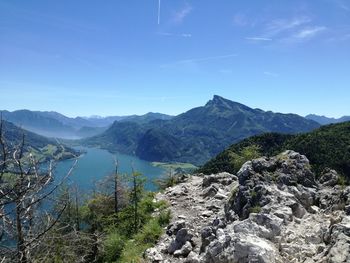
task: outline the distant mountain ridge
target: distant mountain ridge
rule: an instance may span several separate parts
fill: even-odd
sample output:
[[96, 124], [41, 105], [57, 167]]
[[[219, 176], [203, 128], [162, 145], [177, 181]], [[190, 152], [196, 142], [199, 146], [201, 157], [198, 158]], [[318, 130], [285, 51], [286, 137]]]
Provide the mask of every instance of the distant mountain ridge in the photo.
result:
[[20, 144], [23, 136], [24, 135], [25, 142], [25, 146], [29, 146], [29, 145], [34, 148], [37, 149], [44, 147], [49, 144], [53, 144], [56, 142], [52, 139], [49, 139], [31, 132], [22, 129], [14, 125], [13, 123], [3, 120], [2, 123], [3, 135], [5, 139], [6, 143], [8, 143], [14, 146]]
[[126, 116], [121, 118], [120, 121], [125, 122], [135, 122], [141, 124], [145, 124], [152, 121], [157, 120], [169, 120], [173, 118], [174, 116], [167, 115], [165, 114], [149, 112], [143, 115], [134, 115]]
[[83, 140], [83, 143], [90, 146], [99, 146], [114, 152], [119, 151], [130, 154], [134, 154], [143, 159], [149, 161], [162, 161], [167, 162], [171, 161], [184, 162], [189, 162], [195, 164], [201, 164], [217, 154], [230, 144], [241, 140], [250, 136], [271, 131], [285, 133], [295, 133], [306, 132], [319, 127], [320, 125], [312, 120], [308, 120], [295, 114], [287, 114], [275, 113], [258, 109], [253, 109], [240, 103], [234, 102], [216, 95], [203, 106], [194, 108], [184, 113], [167, 120], [158, 119], [142, 124], [128, 121], [116, 122], [102, 134]]
[[329, 118], [329, 117], [312, 114], [310, 114], [304, 117], [310, 120], [313, 120], [321, 124], [321, 125], [325, 125], [334, 123], [338, 123], [350, 121], [350, 116], [344, 116], [340, 118]]
[[140, 123], [145, 123], [157, 119], [170, 119], [172, 116], [159, 113], [148, 113], [144, 115], [119, 116], [99, 117], [93, 117], [89, 118], [85, 117], [79, 117], [71, 118], [57, 112], [51, 111], [41, 111], [19, 110], [11, 112], [5, 110], [0, 112], [3, 119], [13, 123], [18, 126], [46, 137], [54, 137], [70, 139], [76, 139], [93, 136], [104, 131], [115, 121], [130, 121]]
[[6, 145], [11, 149], [18, 146], [22, 144], [22, 139], [24, 139], [24, 143], [23, 148], [25, 153], [30, 152], [34, 154], [37, 159], [55, 158], [61, 160], [71, 158], [73, 158], [77, 155], [79, 155], [79, 153], [71, 148], [67, 147], [60, 143], [56, 140], [48, 138], [42, 136], [18, 127], [12, 123], [4, 120], [2, 120], [2, 134]]
[[53, 134], [60, 134], [64, 137], [74, 133], [74, 128], [61, 120], [65, 118], [63, 116], [57, 113], [47, 112], [42, 112], [26, 110], [18, 110], [13, 112], [5, 111], [1, 111], [2, 118], [7, 121], [12, 123], [20, 127], [35, 133], [48, 137], [57, 137]]

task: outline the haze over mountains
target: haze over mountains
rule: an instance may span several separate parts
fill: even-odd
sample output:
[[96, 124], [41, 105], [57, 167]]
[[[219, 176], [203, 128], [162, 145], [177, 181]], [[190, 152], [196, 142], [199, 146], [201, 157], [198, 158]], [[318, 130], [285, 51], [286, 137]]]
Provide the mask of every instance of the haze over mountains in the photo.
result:
[[48, 158], [54, 158], [58, 160], [68, 159], [73, 157], [80, 153], [69, 147], [67, 147], [62, 144], [57, 140], [50, 138], [48, 138], [20, 128], [9, 122], [2, 119], [1, 128], [1, 135], [5, 142], [7, 146], [15, 147], [19, 147], [23, 142], [23, 149], [25, 154], [29, 152], [33, 153], [36, 159], [41, 160]]
[[277, 132], [287, 134], [291, 134], [307, 132], [325, 124], [345, 121], [350, 117], [344, 117], [340, 119], [335, 119], [314, 115], [309, 115], [304, 118], [295, 114], [285, 114], [251, 108], [242, 104], [214, 95], [214, 97], [203, 106], [194, 108], [177, 116], [171, 116], [159, 113], [148, 113], [144, 115], [116, 116], [102, 117], [96, 116], [71, 118], [56, 112], [45, 112], [25, 110], [20, 110], [12, 112], [6, 111], [1, 111], [3, 119], [13, 123], [21, 128], [49, 137], [55, 137], [69, 139], [82, 139], [79, 143], [88, 146], [104, 148], [112, 152], [120, 152], [135, 155], [146, 161], [177, 162], [188, 162], [199, 166], [233, 143], [238, 142], [248, 137], [268, 132]]
[[350, 121], [350, 116], [344, 116], [340, 118], [330, 118], [325, 116], [321, 116], [313, 114], [310, 114], [304, 117], [310, 120], [313, 120], [321, 124], [321, 125], [325, 125], [335, 123], [339, 123], [343, 122]]
[[5, 110], [0, 112], [3, 119], [13, 123], [14, 124], [25, 129], [47, 137], [55, 137], [67, 139], [76, 139], [93, 136], [104, 131], [115, 121], [126, 121], [130, 120], [134, 122], [141, 123], [147, 122], [156, 119], [168, 119], [172, 116], [158, 113], [150, 113], [140, 116], [135, 115], [125, 116], [116, 116], [100, 117], [96, 116], [90, 117], [81, 117], [71, 118], [56, 112], [41, 111], [19, 110], [11, 112]]

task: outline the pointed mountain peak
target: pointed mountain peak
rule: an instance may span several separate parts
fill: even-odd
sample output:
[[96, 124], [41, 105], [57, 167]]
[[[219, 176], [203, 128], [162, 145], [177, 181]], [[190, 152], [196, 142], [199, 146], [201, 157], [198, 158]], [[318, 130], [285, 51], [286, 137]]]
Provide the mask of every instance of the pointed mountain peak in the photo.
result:
[[214, 103], [224, 103], [226, 102], [233, 103], [233, 101], [231, 101], [222, 97], [218, 95], [214, 95], [212, 101]]
[[205, 105], [208, 106], [230, 106], [226, 104], [229, 104], [233, 103], [233, 102], [222, 97], [217, 95], [214, 95], [212, 100], [208, 101], [209, 102]]
[[212, 100], [208, 101], [206, 105], [204, 106], [209, 107], [213, 107], [218, 108], [224, 110], [224, 109], [227, 110], [251, 111], [252, 109], [244, 105], [237, 102], [232, 101], [217, 95], [214, 95]]
[[214, 95], [213, 98], [214, 101], [222, 100], [226, 100], [224, 98], [218, 95]]

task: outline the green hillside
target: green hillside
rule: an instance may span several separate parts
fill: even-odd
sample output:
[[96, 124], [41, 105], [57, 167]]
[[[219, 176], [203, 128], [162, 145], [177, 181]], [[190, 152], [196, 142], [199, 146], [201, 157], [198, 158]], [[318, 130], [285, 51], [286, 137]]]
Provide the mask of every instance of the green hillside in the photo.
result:
[[44, 160], [49, 158], [53, 158], [59, 160], [71, 158], [75, 157], [78, 153], [74, 150], [70, 148], [65, 146], [57, 141], [56, 140], [44, 137], [20, 128], [11, 123], [6, 121], [2, 121], [2, 131], [4, 140], [9, 148], [12, 149], [20, 145], [24, 135], [24, 152], [30, 152], [36, 156], [40, 160]]
[[208, 174], [226, 171], [232, 173], [237, 173], [240, 164], [239, 160], [249, 159], [249, 155], [270, 156], [277, 154], [285, 150], [293, 150], [298, 152], [307, 156], [310, 161], [315, 172], [318, 174], [326, 167], [334, 169], [345, 176], [350, 179], [350, 122], [343, 122], [345, 123], [327, 125], [308, 133], [296, 135], [287, 135], [275, 133], [269, 133], [248, 138], [236, 144], [234, 144], [201, 167], [198, 171], [203, 173]]
[[116, 122], [107, 130], [104, 133], [82, 141], [85, 145], [102, 147], [111, 151], [118, 151], [130, 154], [134, 154], [143, 159], [149, 161], [191, 163], [197, 165], [201, 165], [233, 143], [251, 136], [268, 132], [291, 133], [307, 132], [319, 127], [319, 124], [315, 122], [294, 114], [284, 114], [250, 108], [242, 104], [225, 99], [216, 95], [204, 106], [195, 108], [168, 120], [163, 120], [159, 119], [145, 123], [123, 122]]

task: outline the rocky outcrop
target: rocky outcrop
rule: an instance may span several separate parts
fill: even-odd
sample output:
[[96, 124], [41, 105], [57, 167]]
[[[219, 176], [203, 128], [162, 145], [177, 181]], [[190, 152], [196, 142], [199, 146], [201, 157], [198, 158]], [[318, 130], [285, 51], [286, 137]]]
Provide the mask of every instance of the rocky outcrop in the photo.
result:
[[316, 181], [307, 157], [292, 151], [288, 151], [272, 158], [264, 157], [250, 161], [244, 164], [236, 176], [225, 173], [207, 176], [196, 175], [162, 193], [158, 194], [156, 198], [168, 201], [171, 205], [173, 220], [156, 246], [145, 253], [146, 259], [150, 262], [194, 262], [217, 263], [246, 263], [250, 262], [269, 263], [301, 262], [310, 263], [331, 263], [350, 262], [350, 187], [337, 187], [338, 177], [336, 171], [328, 170]]
[[[238, 188], [238, 180], [237, 176], [225, 173], [208, 176], [198, 175], [188, 178], [184, 178], [184, 182], [168, 189], [163, 193], [159, 193], [155, 196], [157, 200], [166, 200], [170, 205], [173, 218], [166, 230], [166, 234], [161, 237], [156, 247], [148, 250], [145, 254], [146, 258], [151, 262], [186, 262], [190, 263], [203, 262], [199, 255], [206, 249], [202, 244], [202, 240], [203, 236], [202, 231], [207, 225], [212, 225], [216, 228], [221, 228], [225, 226], [225, 212], [223, 208], [230, 196], [233, 189]], [[154, 249], [161, 255], [162, 260], [155, 259], [151, 255], [155, 254]], [[208, 244], [214, 239], [208, 238]]]

